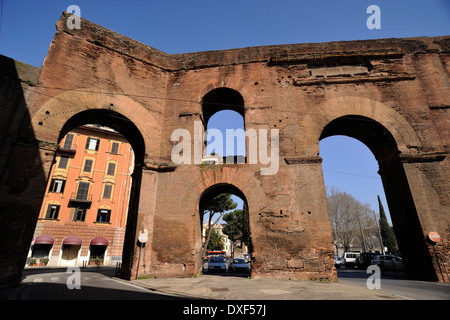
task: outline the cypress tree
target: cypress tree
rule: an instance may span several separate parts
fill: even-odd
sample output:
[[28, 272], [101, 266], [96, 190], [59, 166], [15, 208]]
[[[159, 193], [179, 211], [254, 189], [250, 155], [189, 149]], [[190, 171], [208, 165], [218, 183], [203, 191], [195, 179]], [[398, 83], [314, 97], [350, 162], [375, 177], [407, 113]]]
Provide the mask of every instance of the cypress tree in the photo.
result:
[[380, 232], [382, 239], [383, 245], [389, 249], [387, 250], [391, 253], [397, 251], [397, 244], [395, 236], [391, 227], [389, 226], [383, 206], [380, 199], [379, 194], [378, 197], [380, 219], [379, 220]]

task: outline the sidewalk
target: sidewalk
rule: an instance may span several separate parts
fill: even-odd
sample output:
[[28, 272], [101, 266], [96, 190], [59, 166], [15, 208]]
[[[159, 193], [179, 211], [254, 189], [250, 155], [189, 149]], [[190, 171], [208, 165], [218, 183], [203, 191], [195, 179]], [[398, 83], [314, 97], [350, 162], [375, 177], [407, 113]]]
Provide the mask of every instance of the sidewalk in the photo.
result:
[[303, 281], [291, 280], [259, 279], [250, 279], [243, 277], [205, 275], [195, 278], [146, 279], [135, 280], [128, 282], [157, 292], [196, 299], [229, 300], [404, 300], [400, 297], [390, 295], [376, 289], [372, 290], [366, 288], [338, 282]]

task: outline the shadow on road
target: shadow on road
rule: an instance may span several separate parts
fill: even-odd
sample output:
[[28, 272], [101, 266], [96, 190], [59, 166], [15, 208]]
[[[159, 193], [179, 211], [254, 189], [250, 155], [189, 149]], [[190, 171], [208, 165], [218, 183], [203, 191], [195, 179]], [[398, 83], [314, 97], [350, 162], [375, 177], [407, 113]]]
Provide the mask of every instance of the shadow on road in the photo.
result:
[[[68, 290], [67, 286], [63, 284], [45, 283], [39, 284], [39, 289], [33, 290], [33, 294], [23, 294], [24, 289], [22, 289], [15, 295], [14, 300], [190, 300], [193, 298], [172, 296], [149, 292], [139, 292], [130, 290], [112, 289], [101, 287], [96, 287], [84, 285], [79, 289]], [[36, 284], [27, 284], [27, 286], [36, 286]]]
[[[367, 279], [371, 274], [369, 273], [365, 270], [354, 268], [345, 268], [340, 267], [342, 268], [337, 268], [338, 279], [353, 278], [362, 278]], [[402, 271], [383, 271], [385, 272], [381, 272], [381, 278], [392, 279], [403, 280], [407, 279], [405, 273]]]
[[79, 289], [74, 288], [68, 289], [67, 280], [71, 273], [67, 273], [67, 268], [42, 267], [42, 268], [33, 267], [24, 269], [21, 283], [17, 286], [0, 289], [0, 300], [190, 300], [193, 298], [188, 297], [168, 295], [154, 292], [138, 287], [125, 280], [112, 279], [116, 276], [116, 269], [113, 267], [101, 267], [88, 267], [80, 268], [81, 274], [81, 284]]

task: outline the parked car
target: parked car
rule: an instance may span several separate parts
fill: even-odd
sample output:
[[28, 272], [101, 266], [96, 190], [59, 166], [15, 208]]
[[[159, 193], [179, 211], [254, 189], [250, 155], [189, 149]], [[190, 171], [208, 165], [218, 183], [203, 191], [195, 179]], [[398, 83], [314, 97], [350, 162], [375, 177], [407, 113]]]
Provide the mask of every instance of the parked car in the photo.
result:
[[232, 259], [230, 267], [232, 272], [250, 272], [250, 268], [248, 263], [242, 258], [234, 258], [236, 259]]
[[228, 264], [226, 258], [223, 256], [213, 256], [209, 258], [208, 263], [208, 272], [227, 272], [228, 270]]
[[369, 252], [363, 252], [356, 258], [355, 262], [355, 266], [360, 269], [367, 269], [368, 266], [372, 264], [371, 263], [372, 259], [376, 256], [381, 255], [381, 253]]
[[341, 257], [335, 257], [334, 262], [334, 264], [336, 268], [341, 268], [339, 267], [344, 266], [344, 259]]
[[402, 258], [397, 256], [391, 255], [378, 255], [373, 258], [371, 262], [372, 265], [376, 265], [381, 268], [379, 269], [382, 271], [394, 270], [395, 271], [400, 271], [404, 270], [404, 266], [402, 260]]
[[356, 258], [359, 257], [360, 253], [358, 252], [345, 252], [343, 256], [344, 262], [345, 267], [350, 268], [350, 267], [352, 268], [354, 267]]

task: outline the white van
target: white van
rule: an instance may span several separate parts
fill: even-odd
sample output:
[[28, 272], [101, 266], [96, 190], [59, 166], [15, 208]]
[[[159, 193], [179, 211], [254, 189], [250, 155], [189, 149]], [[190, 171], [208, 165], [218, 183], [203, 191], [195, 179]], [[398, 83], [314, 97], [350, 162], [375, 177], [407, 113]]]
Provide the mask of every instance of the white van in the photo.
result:
[[355, 261], [360, 255], [360, 253], [358, 252], [345, 252], [343, 256], [344, 262], [345, 267], [349, 267], [353, 268], [355, 265]]

